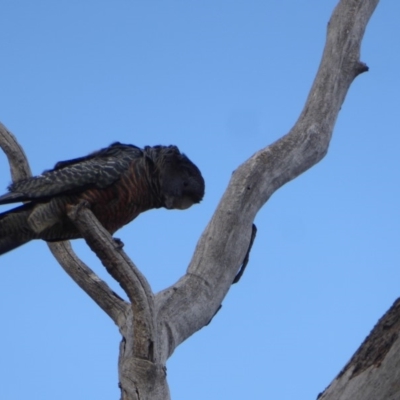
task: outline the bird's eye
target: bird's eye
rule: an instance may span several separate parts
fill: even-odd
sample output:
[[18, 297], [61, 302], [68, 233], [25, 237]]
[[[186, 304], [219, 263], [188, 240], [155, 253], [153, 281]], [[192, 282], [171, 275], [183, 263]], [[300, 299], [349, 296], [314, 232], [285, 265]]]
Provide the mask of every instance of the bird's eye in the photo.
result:
[[189, 185], [187, 181], [184, 181], [183, 184], [184, 187], [187, 187]]

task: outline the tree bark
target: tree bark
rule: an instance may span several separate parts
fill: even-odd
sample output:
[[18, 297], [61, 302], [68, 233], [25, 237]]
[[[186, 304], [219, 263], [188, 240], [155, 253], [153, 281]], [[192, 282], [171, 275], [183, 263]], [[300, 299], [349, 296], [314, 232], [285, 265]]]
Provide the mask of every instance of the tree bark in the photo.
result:
[[186, 339], [210, 320], [228, 291], [249, 244], [254, 218], [259, 210], [276, 190], [321, 160], [327, 152], [335, 122], [351, 83], [359, 74], [368, 70], [367, 66], [359, 60], [360, 46], [367, 23], [379, 0], [341, 0], [335, 9], [329, 23], [325, 48], [318, 72], [303, 110], [296, 123], [289, 133], [271, 145], [259, 151], [237, 168], [211, 220], [200, 238], [186, 275], [171, 287], [158, 294], [156, 302], [163, 331], [167, 339], [163, 341], [163, 357], [167, 358], [178, 344]]
[[372, 331], [359, 348], [348, 363], [325, 391], [318, 396], [318, 400], [398, 400], [400, 396], [400, 299], [397, 299], [393, 305], [383, 317], [378, 322]]
[[[119, 283], [129, 298], [129, 303], [120, 298], [85, 265], [75, 255], [67, 243], [50, 244], [50, 249], [65, 270], [111, 318], [118, 326], [122, 336], [119, 363], [119, 375], [122, 400], [142, 399], [162, 400], [170, 398], [166, 378], [166, 361], [178, 345], [207, 324], [214, 316], [227, 293], [242, 263], [247, 264], [248, 250], [254, 237], [253, 222], [257, 213], [275, 191], [320, 161], [326, 155], [338, 114], [353, 80], [369, 68], [359, 60], [360, 47], [366, 26], [379, 0], [341, 0], [335, 9], [328, 25], [327, 39], [319, 69], [303, 110], [291, 131], [274, 143], [259, 151], [237, 168], [211, 220], [200, 238], [186, 274], [178, 282], [154, 296], [144, 276], [83, 204], [71, 208], [69, 216], [108, 271]], [[399, 308], [397, 304], [378, 324], [374, 332], [328, 389], [320, 397], [324, 399], [373, 399], [389, 399], [399, 397], [398, 373], [399, 355], [398, 326], [393, 315], [398, 315]], [[0, 143], [9, 158], [14, 181], [31, 175], [22, 150], [5, 127], [0, 127]], [[394, 383], [385, 389], [386, 397], [375, 395], [381, 378]], [[372, 358], [369, 349], [377, 349], [378, 356]], [[357, 397], [355, 392], [364, 394]]]

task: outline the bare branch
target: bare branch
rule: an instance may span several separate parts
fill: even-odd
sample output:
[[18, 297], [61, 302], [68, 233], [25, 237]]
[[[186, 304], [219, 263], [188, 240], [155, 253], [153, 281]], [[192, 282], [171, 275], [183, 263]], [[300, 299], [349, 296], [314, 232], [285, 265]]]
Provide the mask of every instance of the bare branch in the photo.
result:
[[22, 148], [17, 141], [13, 134], [0, 122], [0, 146], [3, 150], [7, 157], [9, 162], [11, 175], [13, 181], [21, 180], [32, 176], [31, 170], [25, 154]]
[[129, 304], [123, 300], [120, 296], [111, 290], [109, 286], [103, 281], [84, 263], [79, 259], [71, 247], [70, 242], [64, 241], [65, 242], [47, 243], [53, 255], [65, 271], [110, 317], [116, 325], [121, 326], [125, 323], [127, 311]]
[[[80, 260], [72, 250], [68, 242], [48, 244], [53, 254], [67, 273], [71, 276], [80, 287], [87, 292], [99, 306], [118, 324], [122, 324], [123, 320], [121, 319], [127, 304], [112, 291], [104, 281], [103, 281]], [[24, 179], [32, 176], [26, 155], [12, 133], [6, 129], [4, 125], [0, 123], [0, 146], [5, 153], [9, 161], [13, 181]]]
[[[133, 345], [133, 354], [138, 357], [148, 360], [153, 361], [154, 357], [153, 350], [156, 341], [154, 303], [154, 297], [149, 284], [145, 278], [122, 249], [120, 245], [116, 244], [112, 237], [104, 228], [85, 205], [82, 203], [76, 206], [72, 206], [68, 215], [77, 227], [89, 246], [97, 255], [110, 274], [121, 286], [128, 296], [132, 303], [134, 327], [133, 331], [135, 339]], [[150, 347], [147, 342], [152, 342]], [[122, 331], [125, 327], [121, 327]]]
[[335, 9], [329, 24], [326, 44], [318, 72], [303, 110], [298, 120], [289, 133], [273, 144], [257, 152], [235, 171], [215, 213], [199, 241], [186, 275], [173, 286], [157, 295], [156, 301], [165, 334], [163, 356], [168, 357], [177, 345], [207, 323], [220, 305], [230, 286], [249, 245], [252, 223], [258, 211], [276, 190], [321, 160], [327, 152], [333, 129], [341, 106], [352, 82], [357, 75], [368, 69], [359, 59], [361, 41], [368, 21], [379, 0], [342, 0]]

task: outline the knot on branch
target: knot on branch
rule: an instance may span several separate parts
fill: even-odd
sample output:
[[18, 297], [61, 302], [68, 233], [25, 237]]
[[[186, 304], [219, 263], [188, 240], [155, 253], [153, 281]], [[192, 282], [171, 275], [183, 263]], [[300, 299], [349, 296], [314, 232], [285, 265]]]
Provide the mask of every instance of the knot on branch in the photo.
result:
[[361, 74], [369, 71], [369, 68], [364, 62], [358, 61], [356, 65], [354, 70], [355, 74], [355, 78], [356, 77]]
[[78, 203], [79, 204], [73, 205], [67, 205], [67, 214], [69, 218], [73, 221], [76, 221], [79, 217], [82, 210], [86, 209], [90, 209], [90, 205], [88, 201], [83, 200]]

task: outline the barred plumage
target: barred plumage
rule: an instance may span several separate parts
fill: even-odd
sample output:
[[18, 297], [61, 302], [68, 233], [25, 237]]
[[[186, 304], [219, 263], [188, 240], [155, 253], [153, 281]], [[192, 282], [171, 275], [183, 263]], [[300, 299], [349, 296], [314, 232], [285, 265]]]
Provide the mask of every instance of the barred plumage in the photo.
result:
[[0, 255], [34, 239], [42, 239], [48, 241], [58, 241], [79, 238], [79, 233], [66, 214], [67, 206], [84, 200], [88, 203], [96, 217], [111, 234], [134, 219], [141, 213], [152, 208], [185, 209], [201, 201], [204, 195], [204, 180], [198, 168], [175, 146], [146, 146], [143, 150], [135, 146], [116, 142], [110, 146], [87, 156], [57, 163], [54, 168], [34, 177], [11, 184], [8, 193], [0, 197], [0, 204], [19, 202], [27, 202], [21, 206], [0, 214]]

